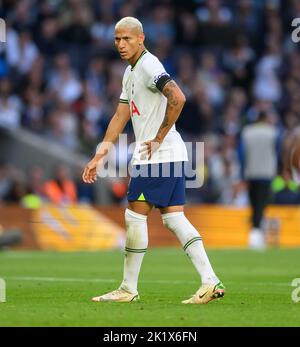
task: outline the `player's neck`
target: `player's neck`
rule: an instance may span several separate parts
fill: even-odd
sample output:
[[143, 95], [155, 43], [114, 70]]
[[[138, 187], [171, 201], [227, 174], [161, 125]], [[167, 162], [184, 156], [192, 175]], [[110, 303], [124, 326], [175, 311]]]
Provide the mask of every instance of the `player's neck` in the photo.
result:
[[145, 49], [144, 45], [142, 45], [134, 56], [128, 60], [129, 63], [133, 68], [143, 53], [146, 49]]

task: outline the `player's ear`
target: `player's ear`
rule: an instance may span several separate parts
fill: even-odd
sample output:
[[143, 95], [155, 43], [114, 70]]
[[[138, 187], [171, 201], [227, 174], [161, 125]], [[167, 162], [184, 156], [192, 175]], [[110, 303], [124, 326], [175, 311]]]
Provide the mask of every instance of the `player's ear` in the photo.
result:
[[145, 38], [145, 34], [143, 33], [141, 33], [139, 39], [139, 45], [142, 45], [144, 42]]

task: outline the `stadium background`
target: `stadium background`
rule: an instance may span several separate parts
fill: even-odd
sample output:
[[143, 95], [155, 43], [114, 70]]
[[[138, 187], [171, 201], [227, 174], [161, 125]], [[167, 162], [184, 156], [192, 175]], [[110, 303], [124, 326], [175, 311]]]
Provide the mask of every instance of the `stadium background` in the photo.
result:
[[[201, 233], [207, 248], [246, 248], [250, 226], [247, 190], [240, 174], [239, 142], [242, 129], [245, 125], [255, 121], [259, 111], [267, 112], [269, 120], [279, 130], [281, 147], [278, 153], [278, 178], [282, 184], [273, 184], [272, 205], [268, 208], [265, 226], [269, 250], [265, 252], [268, 261], [277, 257], [278, 264], [291, 263], [298, 253], [267, 253], [279, 248], [300, 246], [299, 186], [281, 176], [282, 155], [284, 147], [300, 123], [300, 46], [291, 40], [292, 19], [300, 16], [300, 2], [296, 0], [242, 0], [238, 1], [214, 0], [165, 1], [79, 0], [14, 0], [1, 2], [0, 15], [6, 21], [6, 42], [0, 44], [0, 220], [3, 249], [33, 249], [74, 251], [122, 249], [124, 242], [124, 211], [128, 178], [105, 178], [90, 186], [83, 184], [81, 177], [82, 168], [94, 153], [97, 145], [101, 140], [119, 99], [122, 76], [127, 63], [121, 61], [113, 46], [115, 22], [126, 15], [138, 17], [144, 25], [146, 47], [159, 58], [186, 95], [187, 101], [176, 127], [186, 141], [203, 141], [205, 145], [204, 167], [195, 160], [196, 170], [205, 173], [204, 185], [198, 189], [188, 189], [186, 214]], [[158, 212], [153, 210], [149, 219], [150, 247], [180, 246], [177, 240], [163, 228]], [[1, 276], [13, 280], [11, 269], [17, 258], [3, 252]], [[68, 185], [67, 199], [56, 194], [50, 183], [59, 175]], [[120, 166], [126, 167], [129, 160], [125, 148], [119, 146]], [[247, 254], [242, 252], [226, 265], [231, 269]], [[49, 263], [63, 256], [45, 252]], [[216, 262], [224, 255], [229, 259], [229, 253], [211, 253]], [[252, 264], [248, 254], [242, 263], [247, 270]], [[33, 254], [32, 264], [47, 259]], [[129, 139], [134, 140], [130, 123], [126, 128]], [[20, 274], [32, 275], [28, 269], [20, 268]], [[42, 268], [34, 271], [38, 279], [44, 272]], [[101, 276], [101, 271], [96, 274], [96, 268], [92, 267], [91, 276]], [[77, 324], [67, 320], [57, 320], [59, 324]], [[178, 324], [198, 324], [196, 319]], [[265, 260], [254, 254], [258, 260], [258, 268]], [[9, 322], [13, 323], [16, 316], [12, 310]], [[20, 263], [26, 255], [20, 251]], [[285, 320], [280, 316], [274, 325]], [[39, 321], [32, 318], [31, 323], [37, 325]], [[39, 320], [46, 325], [51, 324], [46, 320]], [[260, 324], [269, 324], [266, 318]], [[290, 315], [285, 324], [292, 322]], [[164, 253], [157, 253], [164, 260]]]

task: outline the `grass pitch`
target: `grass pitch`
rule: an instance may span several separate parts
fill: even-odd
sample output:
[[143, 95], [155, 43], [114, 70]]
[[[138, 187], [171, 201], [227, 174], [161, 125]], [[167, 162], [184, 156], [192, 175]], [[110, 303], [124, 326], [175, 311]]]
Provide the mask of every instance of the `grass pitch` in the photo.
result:
[[117, 288], [122, 277], [123, 263], [123, 253], [119, 251], [85, 252], [78, 253], [5, 251], [0, 253], [0, 277], [6, 280], [6, 303], [0, 303], [0, 326], [103, 326], [107, 327], [120, 326], [182, 326], [300, 326], [300, 302], [294, 303], [290, 295], [295, 288], [290, 285], [294, 278], [300, 278], [300, 249], [272, 249], [261, 253], [244, 250], [209, 250], [208, 254], [215, 270], [227, 288], [227, 292], [224, 299], [204, 305], [182, 305], [181, 300], [186, 299], [198, 289], [199, 284], [198, 277], [192, 265], [181, 249], [149, 249], [145, 257], [140, 277], [139, 292], [142, 300], [130, 304], [122, 303], [94, 303], [89, 300], [92, 297]]

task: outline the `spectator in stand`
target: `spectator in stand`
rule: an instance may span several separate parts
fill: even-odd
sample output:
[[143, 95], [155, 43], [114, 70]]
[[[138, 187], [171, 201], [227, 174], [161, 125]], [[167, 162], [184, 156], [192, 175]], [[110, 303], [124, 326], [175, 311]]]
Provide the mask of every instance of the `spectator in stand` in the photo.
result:
[[264, 55], [258, 62], [256, 69], [256, 75], [254, 83], [254, 95], [256, 99], [263, 100], [267, 100], [275, 103], [279, 101], [281, 97], [281, 86], [278, 74], [278, 70], [281, 63], [281, 55], [280, 48], [277, 42], [274, 41], [269, 43], [266, 51]]
[[265, 112], [261, 112], [258, 117], [257, 121], [253, 124], [246, 126], [243, 130], [241, 136], [240, 150], [241, 160], [243, 167], [243, 176], [247, 182], [248, 186], [248, 190], [252, 213], [251, 218], [251, 223], [252, 227], [249, 238], [249, 247], [253, 249], [262, 250], [265, 246], [264, 234], [262, 228], [262, 221], [265, 209], [270, 202], [270, 193], [271, 183], [277, 172], [277, 161], [279, 149], [278, 142], [279, 136], [275, 126], [269, 123], [269, 115]]
[[24, 98], [27, 105], [23, 114], [22, 124], [29, 128], [29, 129], [35, 133], [43, 132], [44, 121], [44, 117], [45, 111], [43, 106], [44, 100], [44, 95], [36, 89], [27, 88], [24, 92]]
[[221, 6], [221, 1], [219, 0], [206, 0], [205, 3], [205, 7], [199, 8], [196, 12], [198, 18], [200, 22], [202, 22], [206, 23], [207, 22], [216, 25], [218, 25], [230, 22], [232, 19], [232, 14], [229, 8]]
[[70, 64], [70, 60], [67, 54], [63, 53], [59, 53], [55, 58], [55, 69], [52, 71], [51, 76], [49, 83], [49, 89], [53, 96], [54, 101], [57, 100], [61, 100], [66, 103], [72, 103], [76, 101], [80, 96], [82, 92], [82, 87], [80, 82]]
[[10, 81], [6, 78], [5, 78], [0, 81], [0, 127], [11, 129], [15, 129], [20, 127], [21, 123], [21, 113], [22, 105], [21, 101], [18, 96], [11, 94], [11, 85]]
[[63, 48], [61, 41], [58, 36], [59, 26], [58, 20], [57, 20], [56, 16], [52, 15], [53, 16], [46, 17], [40, 24], [37, 34], [37, 45], [41, 53], [49, 60], [53, 58]]
[[34, 194], [38, 196], [42, 199], [46, 198], [45, 197], [44, 184], [44, 172], [42, 167], [40, 166], [35, 166], [30, 169], [29, 173], [28, 182], [29, 190]]
[[60, 205], [71, 204], [77, 202], [77, 193], [76, 186], [74, 182], [69, 175], [69, 171], [67, 167], [63, 165], [59, 165], [55, 170], [54, 179], [51, 179], [45, 182], [44, 189], [46, 197], [49, 201], [55, 204]]
[[187, 11], [184, 11], [181, 15], [178, 20], [177, 37], [177, 42], [180, 46], [187, 47], [187, 45], [190, 49], [194, 49], [197, 46], [198, 42], [198, 23], [196, 15]]
[[99, 56], [94, 56], [91, 60], [87, 70], [85, 73], [85, 81], [88, 93], [91, 93], [96, 96], [100, 96], [105, 92], [105, 88], [107, 83], [107, 63], [105, 59], [103, 57]]
[[173, 11], [171, 6], [166, 5], [162, 4], [157, 4], [151, 11], [148, 20], [145, 21], [144, 28], [147, 33], [147, 40], [150, 42], [151, 46], [155, 46], [158, 41], [162, 39], [166, 42], [173, 41], [175, 34], [175, 27], [172, 20], [173, 15]]
[[4, 199], [6, 202], [7, 203], [13, 204], [17, 204], [21, 203], [22, 198], [26, 195], [26, 185], [24, 181], [19, 179], [14, 179], [10, 188], [10, 189]]
[[220, 106], [224, 102], [225, 94], [226, 76], [218, 64], [215, 55], [208, 52], [202, 53], [201, 62], [201, 67], [198, 71], [197, 76], [199, 84], [203, 86], [206, 94], [210, 103], [215, 107]]
[[101, 17], [100, 15], [92, 26], [91, 29], [91, 34], [92, 38], [97, 46], [99, 47], [106, 48], [110, 48], [111, 46], [111, 42], [113, 41], [114, 33], [114, 24], [115, 26], [113, 14], [109, 12], [104, 12]]
[[37, 48], [35, 44], [32, 40], [31, 34], [27, 29], [26, 31], [22, 31], [19, 35], [19, 52], [18, 61], [16, 67], [18, 72], [22, 75], [24, 75], [28, 73], [31, 69], [34, 64], [34, 63], [37, 58], [39, 53]]
[[249, 44], [247, 37], [243, 36], [239, 36], [237, 39], [237, 43], [230, 49], [225, 51], [223, 55], [223, 63], [226, 70], [230, 75], [231, 83], [232, 87], [240, 87], [247, 91], [253, 77], [253, 70], [255, 55], [254, 51]]
[[78, 136], [79, 126], [79, 122], [75, 113], [71, 109], [69, 104], [64, 102], [60, 102], [58, 106], [52, 111], [48, 117], [49, 123], [49, 127], [46, 134], [47, 138], [60, 144], [71, 150], [76, 150], [79, 144]]

